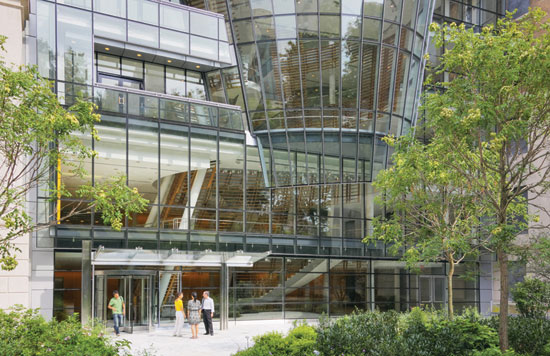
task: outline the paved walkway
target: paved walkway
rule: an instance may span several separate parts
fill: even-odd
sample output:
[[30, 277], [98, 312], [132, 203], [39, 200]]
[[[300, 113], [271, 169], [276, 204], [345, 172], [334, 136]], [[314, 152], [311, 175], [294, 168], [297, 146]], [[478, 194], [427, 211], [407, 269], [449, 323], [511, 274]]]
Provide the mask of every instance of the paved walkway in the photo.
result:
[[[252, 346], [253, 342], [251, 337], [273, 331], [277, 331], [285, 333], [293, 327], [293, 322], [288, 320], [265, 320], [261, 321], [247, 321], [229, 322], [229, 330], [219, 331], [219, 323], [214, 323], [215, 332], [215, 336], [203, 335], [205, 326], [201, 323], [199, 327], [199, 339], [190, 339], [191, 335], [190, 327], [186, 324], [183, 333], [183, 337], [172, 337], [172, 328], [164, 327], [159, 328], [150, 333], [142, 332], [136, 332], [132, 334], [121, 333], [121, 338], [125, 339], [131, 342], [131, 355], [138, 355], [143, 354], [143, 350], [154, 351], [153, 355], [162, 356], [181, 356], [185, 355], [200, 356], [229, 356], [240, 350], [246, 349], [248, 345]], [[311, 321], [309, 324], [315, 323], [317, 321]]]

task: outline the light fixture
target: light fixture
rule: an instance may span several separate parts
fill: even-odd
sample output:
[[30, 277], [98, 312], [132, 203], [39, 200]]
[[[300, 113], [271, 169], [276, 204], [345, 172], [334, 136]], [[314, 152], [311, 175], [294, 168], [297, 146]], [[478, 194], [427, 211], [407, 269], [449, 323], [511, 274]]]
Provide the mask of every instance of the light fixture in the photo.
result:
[[168, 59], [167, 62], [168, 63], [172, 63], [172, 60]]
[[108, 51], [111, 49], [109, 47], [105, 47], [105, 50]]
[[196, 65], [196, 68], [199, 69], [200, 67], [200, 65]]
[[142, 55], [143, 54], [137, 53], [137, 57], [141, 57]]

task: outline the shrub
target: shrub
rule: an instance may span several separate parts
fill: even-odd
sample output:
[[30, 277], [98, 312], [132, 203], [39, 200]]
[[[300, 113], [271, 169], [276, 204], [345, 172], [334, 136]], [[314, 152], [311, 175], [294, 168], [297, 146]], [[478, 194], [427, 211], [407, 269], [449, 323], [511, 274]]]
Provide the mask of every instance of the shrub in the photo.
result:
[[314, 355], [314, 350], [317, 335], [313, 327], [306, 325], [299, 325], [289, 332], [288, 336], [284, 337], [281, 333], [273, 332], [254, 337], [254, 345], [247, 349], [236, 353], [235, 356], [310, 356]]
[[117, 341], [113, 343], [105, 336], [103, 325], [83, 329], [76, 316], [72, 316], [61, 322], [55, 320], [47, 321], [34, 310], [30, 309], [26, 310], [21, 307], [17, 307], [8, 312], [0, 310], [0, 349], [3, 356], [19, 355], [23, 356], [40, 355], [84, 355], [115, 356], [130, 344], [126, 341]]
[[[510, 348], [522, 355], [537, 356], [550, 356], [550, 347], [547, 346], [550, 341], [550, 320], [529, 318], [521, 316], [509, 317], [508, 330], [509, 342]], [[499, 321], [499, 317], [493, 317], [485, 320], [484, 322], [495, 330], [498, 330]]]
[[512, 296], [520, 313], [521, 316], [533, 318], [544, 318], [547, 312], [550, 308], [550, 283], [535, 279], [527, 279], [523, 282], [517, 283], [515, 287], [512, 291]]
[[356, 355], [383, 355], [385, 356], [402, 355], [404, 351], [403, 347], [402, 338], [399, 332], [400, 315], [396, 312], [391, 311], [383, 313], [379, 312], [355, 312], [349, 315], [333, 320], [326, 318], [322, 318], [317, 328], [317, 342], [316, 349], [320, 354], [325, 356]]

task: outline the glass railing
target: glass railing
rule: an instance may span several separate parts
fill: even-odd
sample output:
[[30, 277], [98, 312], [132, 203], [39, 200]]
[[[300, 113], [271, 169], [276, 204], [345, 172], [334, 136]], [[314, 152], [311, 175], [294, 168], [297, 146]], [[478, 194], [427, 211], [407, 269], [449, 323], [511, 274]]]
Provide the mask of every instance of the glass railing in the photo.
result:
[[162, 94], [152, 93], [146, 93], [142, 91], [124, 88], [116, 89], [103, 85], [97, 85], [94, 89], [94, 100], [98, 107], [99, 111], [131, 115], [141, 117], [182, 122], [226, 129], [244, 131], [240, 106], [236, 106]]
[[154, 0], [105, 0], [94, 2], [94, 35], [108, 39], [131, 43], [225, 63], [231, 63], [230, 50], [224, 16], [216, 13], [178, 4]]

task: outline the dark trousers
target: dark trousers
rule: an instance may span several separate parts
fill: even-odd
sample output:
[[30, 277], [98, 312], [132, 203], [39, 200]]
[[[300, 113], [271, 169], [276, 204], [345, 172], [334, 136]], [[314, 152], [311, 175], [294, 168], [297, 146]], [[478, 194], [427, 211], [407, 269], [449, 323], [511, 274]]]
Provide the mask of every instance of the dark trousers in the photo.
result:
[[213, 335], [214, 333], [213, 327], [212, 320], [211, 310], [203, 310], [205, 309], [202, 310], [203, 316], [203, 321], [205, 326], [206, 334], [209, 334]]

